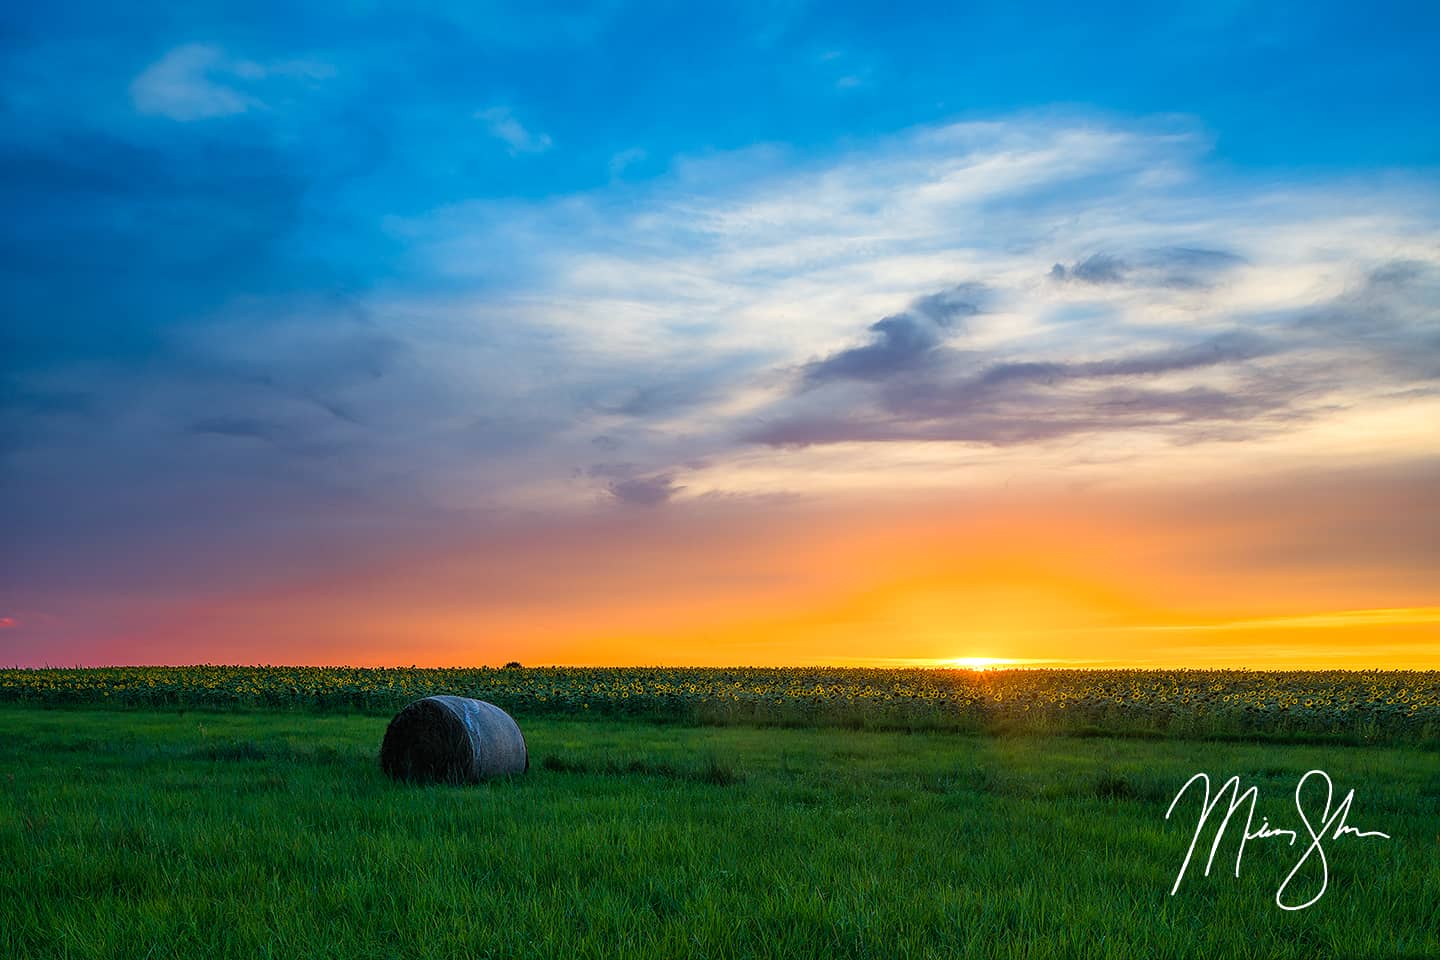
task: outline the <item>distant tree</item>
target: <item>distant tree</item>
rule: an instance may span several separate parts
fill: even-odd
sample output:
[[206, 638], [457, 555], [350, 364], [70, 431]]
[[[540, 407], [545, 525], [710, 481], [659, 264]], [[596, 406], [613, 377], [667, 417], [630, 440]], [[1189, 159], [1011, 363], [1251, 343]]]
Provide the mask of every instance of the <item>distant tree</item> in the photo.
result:
[[504, 664], [504, 669], [522, 668], [522, 664], [517, 661], [510, 661]]

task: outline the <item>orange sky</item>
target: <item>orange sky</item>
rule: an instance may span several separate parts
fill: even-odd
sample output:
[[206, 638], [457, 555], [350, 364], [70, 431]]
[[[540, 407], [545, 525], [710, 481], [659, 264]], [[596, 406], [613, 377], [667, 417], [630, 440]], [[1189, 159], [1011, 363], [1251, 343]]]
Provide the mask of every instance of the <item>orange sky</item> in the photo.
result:
[[129, 628], [75, 646], [43, 662], [234, 662], [459, 665], [504, 663], [727, 665], [927, 665], [956, 658], [993, 657], [1030, 665], [1293, 668], [1326, 667], [1440, 668], [1440, 582], [1437, 578], [1437, 470], [1429, 463], [1378, 469], [1283, 475], [1262, 483], [1069, 490], [1060, 487], [919, 497], [903, 502], [856, 497], [803, 501], [717, 498], [676, 505], [661, 513], [628, 510], [528, 518], [396, 544], [382, 554], [349, 556], [311, 576], [290, 576], [184, 604], [133, 597]]
[[[293, 156], [256, 154], [317, 126], [272, 104], [215, 84], [266, 73], [248, 53], [185, 43], [133, 76], [107, 80], [105, 107], [33, 164], [36, 207], [66, 212], [35, 240], [40, 271], [8, 312], [0, 396], [0, 664], [931, 664], [976, 658], [1040, 666], [1440, 667], [1440, 186], [1430, 170], [1241, 172], [1218, 147], [1230, 134], [1187, 115], [1104, 115], [1081, 107], [927, 119], [811, 143], [707, 144], [609, 170], [565, 135], [524, 137], [520, 115], [442, 97], [454, 125], [484, 138], [479, 108], [513, 150], [488, 144], [502, 169], [531, 170], [533, 193], [472, 173], [472, 157], [404, 171], [404, 203], [375, 194], [373, 176]], [[73, 144], [120, 142], [112, 93], [129, 89], [141, 176], [124, 178]], [[589, 164], [591, 179], [561, 185], [548, 162]], [[176, 76], [192, 80], [200, 96], [167, 104]], [[209, 115], [215, 94], [245, 116]], [[94, 174], [54, 178], [74, 160]], [[424, 135], [449, 156], [459, 139]], [[431, 173], [468, 170], [442, 189]]]

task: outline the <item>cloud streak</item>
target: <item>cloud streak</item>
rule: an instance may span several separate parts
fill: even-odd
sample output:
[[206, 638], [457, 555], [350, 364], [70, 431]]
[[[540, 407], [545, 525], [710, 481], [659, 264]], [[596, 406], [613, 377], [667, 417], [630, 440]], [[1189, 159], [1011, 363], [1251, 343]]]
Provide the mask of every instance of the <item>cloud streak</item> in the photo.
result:
[[[1281, 352], [1276, 343], [1240, 328], [1191, 343], [1110, 358], [1075, 362], [1052, 359], [987, 362], [983, 351], [940, 350], [937, 340], [910, 354], [908, 363], [871, 364], [852, 377], [876, 382], [873, 392], [825, 402], [825, 413], [782, 414], [743, 436], [754, 443], [791, 447], [838, 443], [901, 441], [961, 442], [1008, 446], [1106, 430], [1157, 430], [1181, 439], [1192, 438], [1197, 427], [1262, 421], [1269, 427], [1304, 414], [1287, 408], [1291, 400], [1279, 385], [1265, 385], [1255, 376], [1242, 388], [1222, 389], [1196, 384], [1155, 387], [1144, 383], [1215, 368], [1237, 366]], [[800, 397], [818, 385], [813, 366], [794, 393]], [[846, 351], [824, 361], [847, 360], [855, 351]], [[886, 318], [871, 330], [897, 318]]]
[[334, 72], [328, 65], [302, 60], [265, 63], [229, 56], [219, 47], [207, 44], [187, 44], [173, 48], [135, 77], [129, 88], [134, 108], [141, 114], [162, 116], [178, 122], [191, 122], [230, 116], [268, 108], [258, 91], [267, 78], [287, 78], [291, 80], [312, 81], [330, 77]]
[[607, 486], [608, 491], [614, 499], [623, 504], [644, 507], [656, 507], [670, 500], [681, 488], [675, 484], [673, 474], [658, 474], [646, 477], [635, 477], [611, 481]]
[[478, 112], [474, 115], [486, 124], [491, 134], [506, 144], [512, 156], [524, 153], [543, 153], [553, 145], [550, 136], [542, 132], [534, 132], [523, 125], [514, 115], [509, 107], [495, 106]]
[[[941, 484], [985, 485], [1059, 475], [1099, 483], [1325, 460], [1412, 455], [1433, 396], [1440, 220], [1432, 190], [1330, 185], [1278, 195], [1213, 174], [1192, 131], [1020, 118], [918, 130], [824, 159], [799, 160], [774, 147], [674, 161], [665, 177], [544, 201], [468, 201], [384, 221], [385, 244], [317, 218], [307, 199], [326, 182], [267, 146], [182, 138], [163, 152], [97, 135], [63, 146], [28, 142], [0, 156], [14, 200], [72, 212], [73, 228], [3, 236], [40, 280], [11, 283], [1, 393], [8, 531], [30, 547], [19, 584], [55, 577], [133, 586], [119, 558], [147, 542], [153, 578], [239, 575], [218, 559], [206, 571], [182, 560], [199, 549], [250, 570], [302, 568], [401, 531], [482, 531], [497, 517], [614, 513], [640, 525], [723, 503], [763, 510], [834, 497], [897, 497]], [[345, 255], [362, 262], [394, 248], [385, 283], [348, 291]], [[152, 209], [167, 210], [171, 233], [131, 229]]]
[[985, 290], [982, 284], [964, 284], [916, 300], [906, 312], [885, 317], [868, 327], [873, 339], [868, 344], [843, 350], [808, 365], [805, 372], [805, 384], [812, 387], [831, 381], [849, 379], [867, 381], [881, 380], [901, 374], [918, 372], [938, 362], [943, 338], [965, 318], [979, 313]]

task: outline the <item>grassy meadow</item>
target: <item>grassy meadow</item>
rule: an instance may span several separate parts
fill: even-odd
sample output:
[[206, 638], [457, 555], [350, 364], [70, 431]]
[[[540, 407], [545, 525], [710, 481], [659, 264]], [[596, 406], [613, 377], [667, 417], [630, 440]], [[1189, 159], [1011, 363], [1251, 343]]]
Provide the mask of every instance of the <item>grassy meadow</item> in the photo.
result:
[[[0, 710], [0, 957], [226, 958], [715, 957], [1287, 958], [1440, 956], [1440, 754], [1427, 746], [1273, 743], [1189, 739], [655, 723], [637, 719], [517, 716], [528, 739], [532, 769], [523, 777], [471, 787], [397, 785], [382, 777], [375, 758], [388, 717], [338, 711], [48, 708], [13, 703]], [[1350, 824], [1391, 834], [1391, 841], [1348, 837], [1326, 844], [1330, 887], [1316, 905], [1293, 913], [1274, 906], [1275, 891], [1300, 854], [1279, 840], [1251, 840], [1239, 878], [1233, 876], [1235, 839], [1227, 840], [1208, 879], [1195, 863], [1176, 897], [1168, 895], [1195, 826], [1199, 800], [1191, 795], [1168, 823], [1164, 811], [1180, 785], [1199, 770], [1260, 786], [1260, 811], [1276, 826], [1296, 827], [1295, 781], [1312, 767], [1328, 770], [1341, 794], [1356, 789]]]

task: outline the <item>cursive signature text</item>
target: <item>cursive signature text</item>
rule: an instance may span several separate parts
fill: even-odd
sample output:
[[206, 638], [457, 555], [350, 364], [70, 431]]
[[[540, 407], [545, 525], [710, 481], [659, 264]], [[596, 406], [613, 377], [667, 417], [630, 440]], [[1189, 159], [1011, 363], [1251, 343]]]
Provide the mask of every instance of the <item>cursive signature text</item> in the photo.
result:
[[[1378, 831], [1363, 831], [1348, 825], [1347, 821], [1354, 798], [1354, 789], [1349, 790], [1338, 804], [1334, 804], [1334, 786], [1326, 771], [1312, 769], [1299, 779], [1295, 792], [1295, 807], [1308, 838], [1308, 846], [1276, 892], [1275, 902], [1283, 910], [1299, 910], [1311, 906], [1323, 896], [1328, 885], [1328, 863], [1322, 843], [1349, 835], [1361, 838], [1389, 838], [1388, 834]], [[1262, 818], [1258, 828], [1254, 823], [1259, 789], [1253, 785], [1241, 791], [1239, 775], [1230, 777], [1212, 797], [1210, 777], [1204, 773], [1196, 773], [1180, 788], [1165, 815], [1168, 821], [1184, 795], [1197, 783], [1203, 786], [1202, 807], [1192, 839], [1171, 891], [1172, 896], [1179, 890], [1208, 821], [1228, 795], [1228, 803], [1214, 835], [1204, 872], [1207, 877], [1232, 817], [1248, 801], [1249, 805], [1235, 860], [1235, 877], [1239, 876], [1246, 843], [1251, 840], [1285, 837], [1292, 847], [1301, 839], [1298, 831], [1270, 826], [1268, 818]], [[1318, 857], [1320, 878], [1319, 890], [1305, 902], [1295, 903], [1287, 901], [1286, 893], [1301, 870], [1312, 857]], [[1324, 789], [1324, 802], [1315, 821], [1308, 813], [1302, 795], [1312, 778], [1318, 778]]]

